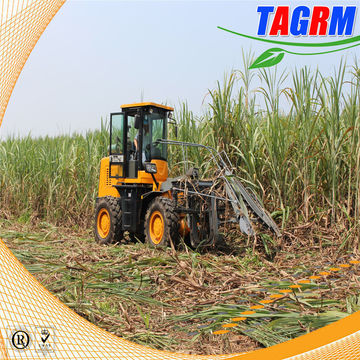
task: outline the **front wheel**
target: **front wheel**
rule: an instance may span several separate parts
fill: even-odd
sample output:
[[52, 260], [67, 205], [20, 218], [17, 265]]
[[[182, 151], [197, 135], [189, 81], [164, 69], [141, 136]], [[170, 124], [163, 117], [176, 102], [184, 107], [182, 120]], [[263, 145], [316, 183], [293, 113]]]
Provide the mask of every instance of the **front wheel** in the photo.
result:
[[95, 212], [95, 218], [94, 231], [95, 239], [98, 243], [103, 244], [109, 244], [114, 243], [119, 241], [123, 239], [122, 222], [122, 216], [121, 211], [120, 202], [118, 198], [110, 197], [104, 197], [100, 198], [96, 205]]
[[158, 197], [151, 201], [145, 217], [145, 241], [154, 247], [166, 247], [172, 240], [175, 244], [179, 236], [179, 217], [175, 210], [174, 202], [170, 199], [162, 197]]

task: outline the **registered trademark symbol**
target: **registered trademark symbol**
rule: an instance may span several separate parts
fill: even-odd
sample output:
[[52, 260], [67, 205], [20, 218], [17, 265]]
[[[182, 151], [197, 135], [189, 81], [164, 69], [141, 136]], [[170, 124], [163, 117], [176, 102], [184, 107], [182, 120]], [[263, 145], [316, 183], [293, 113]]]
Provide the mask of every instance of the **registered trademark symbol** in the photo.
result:
[[24, 350], [28, 348], [30, 343], [30, 338], [29, 334], [26, 331], [20, 330], [16, 331], [12, 334], [11, 342], [14, 347], [19, 350]]

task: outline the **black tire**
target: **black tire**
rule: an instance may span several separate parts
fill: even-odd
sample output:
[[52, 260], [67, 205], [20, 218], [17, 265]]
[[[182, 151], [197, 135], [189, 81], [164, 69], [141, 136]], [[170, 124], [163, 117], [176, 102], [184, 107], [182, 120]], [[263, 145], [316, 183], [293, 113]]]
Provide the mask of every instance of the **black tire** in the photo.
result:
[[[170, 199], [162, 197], [157, 197], [151, 201], [151, 202], [145, 216], [145, 227], [144, 231], [146, 242], [155, 247], [165, 247], [169, 245], [171, 240], [175, 246], [179, 237], [179, 217], [175, 210], [174, 202]], [[156, 220], [161, 228], [161, 221], [163, 226], [163, 230], [156, 233], [155, 222]]]
[[104, 197], [99, 199], [96, 205], [95, 212], [94, 233], [96, 241], [101, 244], [109, 244], [118, 242], [123, 239], [122, 222], [122, 216], [120, 202], [120, 198], [110, 197]]

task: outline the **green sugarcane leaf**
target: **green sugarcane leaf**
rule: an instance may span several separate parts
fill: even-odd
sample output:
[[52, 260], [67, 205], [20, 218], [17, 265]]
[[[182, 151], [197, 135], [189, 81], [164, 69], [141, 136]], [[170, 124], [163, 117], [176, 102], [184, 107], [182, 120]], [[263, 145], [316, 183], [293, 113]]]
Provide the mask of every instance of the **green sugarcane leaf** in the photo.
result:
[[260, 68], [267, 67], [271, 67], [281, 62], [282, 59], [284, 58], [285, 52], [283, 49], [279, 48], [273, 48], [269, 49], [259, 56], [249, 68], [250, 69]]

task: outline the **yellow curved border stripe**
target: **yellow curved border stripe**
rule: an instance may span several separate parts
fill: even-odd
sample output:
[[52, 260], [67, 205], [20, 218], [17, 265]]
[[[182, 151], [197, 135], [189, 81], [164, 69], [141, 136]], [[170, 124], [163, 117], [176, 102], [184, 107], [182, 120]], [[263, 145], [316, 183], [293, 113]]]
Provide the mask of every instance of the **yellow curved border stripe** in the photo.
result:
[[8, 360], [8, 357], [6, 352], [5, 343], [2, 337], [1, 332], [0, 333], [0, 359], [7, 360]]
[[2, 122], [8, 102], [23, 67], [31, 52], [45, 29], [60, 8], [65, 2], [65, 0], [0, 0], [0, 127]]
[[[56, 297], [49, 293], [23, 266], [0, 239], [0, 359], [41, 359], [45, 358], [60, 359], [125, 359], [129, 360], [142, 359], [224, 359], [228, 358], [245, 360], [256, 359], [304, 359], [318, 360], [360, 359], [360, 312], [311, 333], [285, 343], [248, 353], [216, 356], [201, 356], [178, 354], [151, 349], [138, 345], [117, 337], [88, 322], [59, 301]], [[1, 0], [0, 8], [0, 126], [13, 89], [23, 67], [34, 46], [48, 24], [66, 0]], [[52, 347], [53, 353], [46, 354], [38, 350], [36, 346], [39, 335], [38, 331], [43, 328], [51, 329]], [[11, 336], [19, 329], [26, 331], [32, 341], [26, 349], [19, 350], [11, 346]]]

